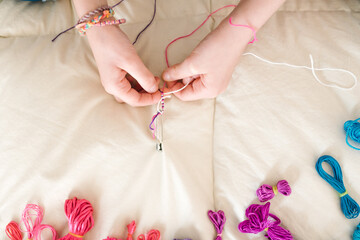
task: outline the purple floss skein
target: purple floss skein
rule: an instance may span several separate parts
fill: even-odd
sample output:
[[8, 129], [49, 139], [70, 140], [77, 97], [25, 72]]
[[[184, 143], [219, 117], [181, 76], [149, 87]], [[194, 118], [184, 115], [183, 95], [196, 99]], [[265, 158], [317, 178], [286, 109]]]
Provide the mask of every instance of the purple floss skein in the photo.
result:
[[253, 204], [248, 207], [245, 214], [248, 219], [242, 222], [240, 222], [238, 228], [240, 232], [245, 233], [252, 233], [256, 234], [264, 231], [266, 232], [265, 236], [271, 240], [293, 240], [291, 233], [287, 230], [279, 226], [281, 220], [275, 215], [269, 213], [270, 204], [269, 202], [264, 205]]
[[285, 180], [280, 180], [275, 187], [265, 184], [264, 184], [257, 189], [256, 193], [260, 202], [265, 202], [274, 198], [276, 194], [277, 195], [278, 192], [284, 195], [285, 196], [289, 196], [291, 193], [291, 188], [287, 181]]
[[217, 233], [217, 238], [216, 236], [215, 240], [222, 240], [222, 236], [221, 238], [222, 233], [226, 220], [226, 218], [224, 212], [221, 210], [217, 211], [219, 212], [214, 212], [211, 210], [209, 210], [208, 213], [209, 218], [214, 225]]

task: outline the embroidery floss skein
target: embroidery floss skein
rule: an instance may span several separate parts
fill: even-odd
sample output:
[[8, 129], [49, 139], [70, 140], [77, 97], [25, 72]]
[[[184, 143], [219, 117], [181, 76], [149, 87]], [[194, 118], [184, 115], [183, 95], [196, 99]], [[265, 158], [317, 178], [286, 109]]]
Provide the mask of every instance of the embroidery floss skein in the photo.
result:
[[283, 194], [285, 196], [289, 196], [291, 193], [291, 189], [287, 181], [285, 180], [280, 180], [275, 186], [271, 186], [266, 184], [264, 184], [257, 189], [256, 193], [260, 202], [265, 202], [270, 200], [279, 193]]
[[136, 225], [135, 221], [132, 221], [131, 223], [127, 225], [128, 233], [128, 235], [126, 239], [129, 240], [133, 240], [132, 234], [133, 235], [136, 229]]
[[11, 221], [6, 227], [5, 231], [7, 236], [12, 240], [22, 240], [23, 236], [19, 226], [15, 221]]
[[160, 238], [160, 231], [155, 229], [152, 229], [147, 233], [146, 240], [159, 240]]
[[360, 240], [360, 224], [358, 225], [357, 226], [353, 234], [353, 240]]
[[216, 211], [218, 212], [214, 212], [211, 210], [208, 211], [208, 216], [211, 221], [214, 225], [217, 233], [215, 240], [222, 240], [222, 234], [223, 230], [226, 220], [225, 214], [222, 210]]
[[26, 230], [23, 232], [27, 233], [29, 239], [39, 240], [41, 238], [41, 234], [42, 230], [48, 228], [51, 230], [52, 234], [52, 239], [55, 240], [57, 235], [55, 230], [52, 226], [44, 224], [41, 224], [41, 223], [43, 219], [43, 209], [39, 206], [35, 204], [27, 204], [23, 212], [22, 217], [22, 221], [24, 225]]
[[69, 233], [65, 236], [58, 240], [77, 240], [83, 238], [84, 235], [93, 228], [94, 224], [93, 212], [93, 208], [90, 202], [85, 199], [79, 199], [75, 198], [66, 200], [64, 207], [65, 213], [68, 220], [69, 229]]
[[346, 141], [347, 145], [356, 150], [360, 150], [360, 148], [358, 148], [354, 146], [349, 143], [349, 138], [355, 142], [359, 143], [360, 145], [360, 121], [359, 123], [360, 118], [359, 118], [355, 120], [350, 120], [346, 121], [344, 125], [344, 129], [346, 133]]
[[[339, 194], [340, 198], [340, 202], [341, 208], [346, 218], [350, 219], [358, 217], [360, 210], [360, 208], [357, 202], [349, 196], [343, 182], [343, 177], [341, 168], [339, 164], [333, 157], [326, 155], [320, 157], [316, 163], [316, 169], [319, 175], [333, 187]], [[323, 162], [328, 163], [332, 169], [334, 177], [330, 175], [322, 169], [322, 164]]]
[[248, 207], [245, 214], [248, 219], [242, 222], [240, 222], [238, 228], [240, 232], [245, 233], [252, 233], [256, 234], [265, 231], [265, 235], [271, 240], [294, 240], [290, 232], [290, 231], [279, 226], [281, 221], [276, 215], [269, 213], [270, 201], [264, 205], [253, 204]]

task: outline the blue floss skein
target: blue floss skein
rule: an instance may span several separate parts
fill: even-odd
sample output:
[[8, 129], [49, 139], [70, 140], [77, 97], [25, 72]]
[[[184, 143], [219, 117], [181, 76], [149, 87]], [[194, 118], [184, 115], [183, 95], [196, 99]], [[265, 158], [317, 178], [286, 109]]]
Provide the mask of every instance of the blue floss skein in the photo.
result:
[[353, 234], [353, 240], [360, 240], [360, 223], [355, 230]]
[[[360, 210], [360, 208], [356, 201], [349, 196], [346, 190], [343, 182], [343, 178], [341, 168], [339, 164], [333, 157], [327, 155], [323, 155], [325, 156], [320, 157], [317, 162], [315, 167], [319, 175], [326, 181], [339, 193], [341, 205], [341, 208], [346, 218], [350, 219], [358, 217]], [[325, 172], [322, 167], [323, 162], [327, 163], [331, 166], [334, 176], [334, 177]]]
[[359, 150], [360, 150], [360, 148], [355, 147], [350, 144], [348, 140], [349, 137], [354, 141], [358, 143], [360, 143], [360, 124], [359, 122], [360, 118], [357, 118], [359, 119], [346, 121], [344, 125], [344, 129], [346, 133], [346, 141], [347, 145], [354, 149]]

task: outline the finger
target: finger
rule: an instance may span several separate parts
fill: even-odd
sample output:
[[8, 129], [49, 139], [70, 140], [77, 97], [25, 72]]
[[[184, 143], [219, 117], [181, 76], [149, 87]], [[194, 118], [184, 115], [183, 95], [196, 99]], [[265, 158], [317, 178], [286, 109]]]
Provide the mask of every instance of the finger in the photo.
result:
[[120, 103], [123, 103], [123, 101], [119, 98], [115, 96], [114, 95], [115, 100]]
[[[183, 90], [173, 94], [178, 98], [183, 101], [192, 101], [205, 98], [211, 98], [216, 96], [216, 95], [211, 93], [213, 92], [208, 88], [206, 86], [203, 81], [203, 77], [202, 79], [201, 77], [196, 79], [192, 82]], [[186, 86], [182, 83], [173, 87], [173, 88], [177, 87], [178, 89], [184, 86]]]
[[195, 70], [190, 63], [191, 62], [187, 59], [181, 63], [177, 64], [174, 65], [168, 68], [163, 72], [162, 76], [165, 81], [173, 81], [178, 80], [195, 75], [197, 74]]
[[171, 89], [177, 82], [178, 81], [172, 81], [168, 82], [164, 82], [167, 87]]
[[184, 78], [182, 82], [186, 85], [187, 84], [188, 84], [195, 79], [199, 78], [201, 76], [198, 74], [196, 75]]
[[160, 79], [154, 77], [154, 76], [147, 68], [142, 61], [137, 55], [132, 62], [131, 60], [124, 68], [128, 73], [132, 75], [142, 87], [145, 90], [150, 93], [154, 93], [158, 90], [158, 86], [160, 81]]
[[158, 91], [154, 93], [141, 93], [132, 88], [130, 82], [124, 76], [124, 78], [118, 81], [114, 82], [110, 82], [106, 87], [107, 91], [113, 95], [117, 98], [120, 99], [125, 102], [132, 106], [137, 106], [135, 107], [151, 105], [157, 103], [160, 99], [162, 94]]

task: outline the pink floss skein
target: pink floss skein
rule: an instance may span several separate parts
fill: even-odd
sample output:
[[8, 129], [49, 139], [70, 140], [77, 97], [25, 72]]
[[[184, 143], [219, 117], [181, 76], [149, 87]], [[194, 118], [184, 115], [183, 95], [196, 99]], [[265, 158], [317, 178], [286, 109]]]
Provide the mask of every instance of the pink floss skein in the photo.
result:
[[66, 216], [68, 220], [69, 229], [69, 233], [65, 236], [58, 240], [75, 240], [82, 239], [85, 234], [93, 228], [94, 224], [93, 212], [93, 208], [91, 204], [88, 200], [84, 199], [79, 199], [75, 198], [66, 200], [64, 207]]
[[265, 202], [272, 199], [278, 192], [284, 195], [285, 196], [287, 196], [291, 194], [291, 188], [287, 181], [285, 180], [280, 180], [277, 184], [276, 186], [272, 186], [265, 184], [261, 186], [257, 189], [256, 193], [260, 202]]
[[56, 235], [57, 235], [55, 230], [52, 226], [44, 224], [41, 224], [41, 223], [43, 219], [43, 210], [40, 206], [33, 204], [27, 204], [23, 212], [22, 217], [22, 221], [24, 224], [26, 230], [25, 231], [28, 235], [28, 239], [40, 240], [41, 238], [41, 234], [42, 230], [48, 228], [51, 230], [53, 238], [51, 239], [56, 240]]
[[22, 240], [23, 236], [19, 226], [15, 221], [11, 221], [6, 227], [5, 231], [7, 236], [12, 240]]

